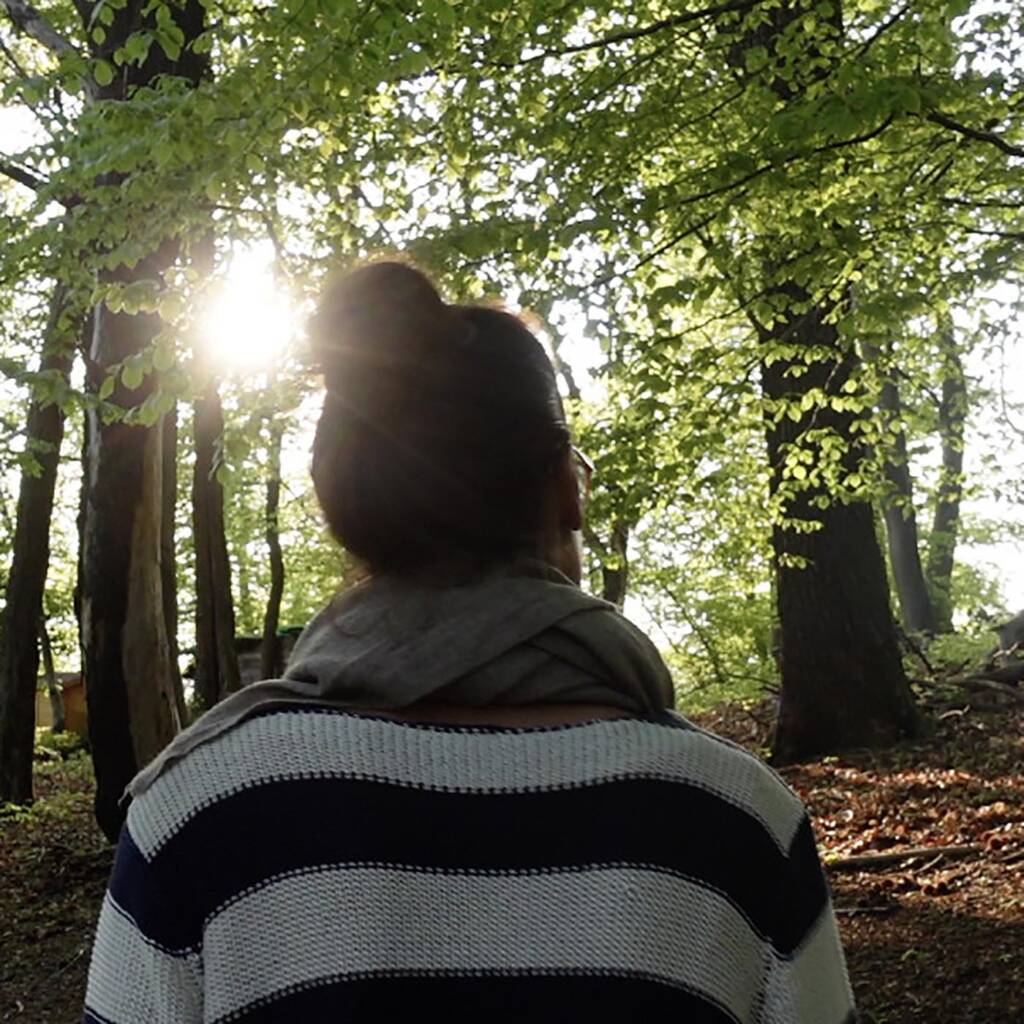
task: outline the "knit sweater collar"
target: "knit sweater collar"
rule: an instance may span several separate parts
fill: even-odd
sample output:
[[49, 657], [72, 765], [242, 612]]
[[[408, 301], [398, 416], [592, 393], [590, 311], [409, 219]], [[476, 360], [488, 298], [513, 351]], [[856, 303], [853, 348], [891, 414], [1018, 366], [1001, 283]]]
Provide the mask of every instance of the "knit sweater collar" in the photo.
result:
[[171, 764], [257, 712], [276, 704], [307, 704], [332, 707], [399, 709], [426, 702], [473, 706], [567, 703], [602, 704], [644, 714], [673, 706], [673, 689], [669, 672], [650, 640], [608, 603], [586, 594], [553, 568], [532, 562], [504, 568], [467, 584], [438, 586], [387, 577], [370, 578], [347, 590], [316, 615], [299, 638], [284, 678], [256, 683], [226, 698], [181, 734], [131, 782], [126, 793], [137, 797]]

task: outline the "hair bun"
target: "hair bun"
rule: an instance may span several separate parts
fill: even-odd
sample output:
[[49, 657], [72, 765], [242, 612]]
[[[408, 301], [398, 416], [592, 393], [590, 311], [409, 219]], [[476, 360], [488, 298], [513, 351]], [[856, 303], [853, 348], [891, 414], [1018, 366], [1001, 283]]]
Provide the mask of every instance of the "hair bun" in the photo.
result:
[[456, 311], [446, 305], [429, 279], [415, 268], [397, 261], [380, 261], [362, 266], [339, 277], [328, 285], [310, 327], [314, 353], [325, 375], [329, 389], [351, 395], [368, 384], [367, 374], [392, 374], [404, 367], [413, 368], [428, 359], [437, 346], [450, 341], [457, 319]]

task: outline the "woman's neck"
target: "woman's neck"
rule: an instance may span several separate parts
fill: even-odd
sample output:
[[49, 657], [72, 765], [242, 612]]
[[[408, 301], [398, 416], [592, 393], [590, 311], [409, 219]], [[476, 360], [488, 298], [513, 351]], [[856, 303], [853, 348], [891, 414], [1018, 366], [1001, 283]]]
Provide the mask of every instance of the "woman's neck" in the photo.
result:
[[519, 727], [550, 726], [573, 724], [586, 721], [637, 717], [624, 709], [598, 704], [541, 704], [517, 706], [497, 706], [477, 707], [422, 703], [402, 710], [350, 709], [354, 713], [362, 713], [409, 722], [440, 722], [471, 725], [493, 725]]

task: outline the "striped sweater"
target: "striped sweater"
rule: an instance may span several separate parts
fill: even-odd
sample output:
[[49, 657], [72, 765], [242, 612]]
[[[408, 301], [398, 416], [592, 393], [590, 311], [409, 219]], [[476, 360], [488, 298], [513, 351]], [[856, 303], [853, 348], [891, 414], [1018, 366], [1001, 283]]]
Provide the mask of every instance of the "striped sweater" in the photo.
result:
[[473, 1021], [676, 1021], [691, 1024], [837, 1024], [853, 1020], [852, 1001], [830, 901], [806, 813], [796, 796], [758, 759], [672, 714], [535, 728], [417, 724], [339, 711], [284, 706], [250, 719], [168, 769], [130, 808], [100, 917], [89, 975], [86, 1024], [400, 1021], [430, 1014]]

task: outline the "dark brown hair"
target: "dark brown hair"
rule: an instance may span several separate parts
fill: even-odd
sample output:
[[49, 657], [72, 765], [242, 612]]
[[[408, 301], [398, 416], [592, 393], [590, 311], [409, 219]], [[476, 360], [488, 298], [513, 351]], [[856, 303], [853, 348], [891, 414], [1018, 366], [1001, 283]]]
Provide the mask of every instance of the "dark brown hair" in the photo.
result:
[[311, 324], [314, 350], [325, 375], [327, 393], [314, 444], [312, 473], [315, 489], [330, 529], [343, 546], [375, 572], [408, 572], [448, 562], [485, 566], [529, 551], [541, 529], [547, 480], [570, 441], [552, 367], [539, 341], [516, 316], [493, 307], [446, 305], [427, 276], [401, 262], [377, 262], [360, 267], [329, 284]]

